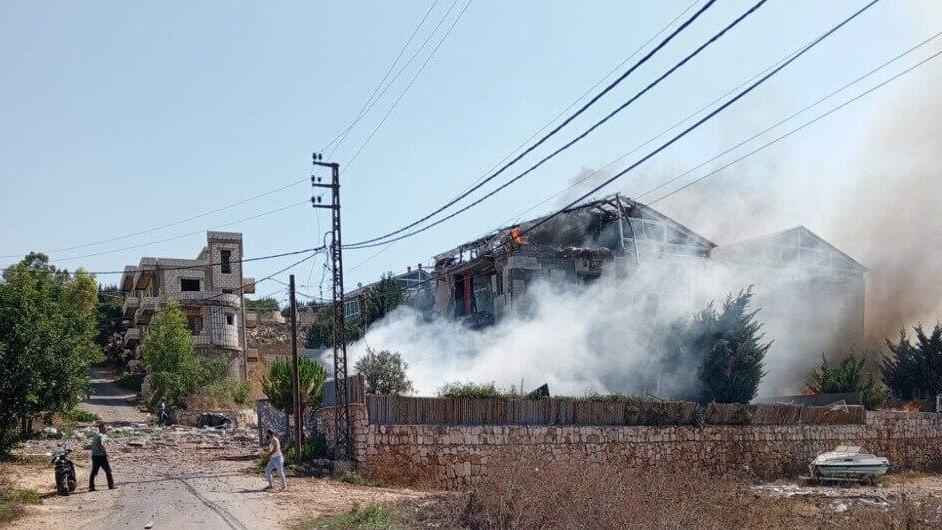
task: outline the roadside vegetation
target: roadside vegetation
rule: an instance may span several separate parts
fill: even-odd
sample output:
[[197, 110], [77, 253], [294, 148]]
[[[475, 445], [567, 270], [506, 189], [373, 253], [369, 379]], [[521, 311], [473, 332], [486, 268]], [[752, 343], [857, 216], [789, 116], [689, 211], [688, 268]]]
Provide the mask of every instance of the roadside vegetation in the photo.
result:
[[77, 405], [88, 386], [88, 366], [103, 359], [101, 350], [94, 342], [98, 330], [96, 314], [98, 303], [98, 286], [94, 278], [80, 269], [73, 273], [53, 267], [44, 254], [30, 253], [19, 263], [5, 270], [0, 281], [0, 404], [0, 455], [6, 455], [19, 438], [32, 436], [35, 421], [50, 422], [55, 414], [70, 411]]
[[393, 509], [387, 508], [377, 504], [371, 504], [365, 507], [355, 504], [349, 512], [339, 515], [307, 521], [303, 521], [293, 526], [294, 530], [333, 529], [367, 529], [376, 530], [406, 528], [408, 521], [402, 514]]
[[41, 500], [39, 493], [34, 490], [16, 487], [5, 470], [0, 470], [0, 525], [4, 525], [11, 522], [23, 514], [25, 506], [40, 504]]

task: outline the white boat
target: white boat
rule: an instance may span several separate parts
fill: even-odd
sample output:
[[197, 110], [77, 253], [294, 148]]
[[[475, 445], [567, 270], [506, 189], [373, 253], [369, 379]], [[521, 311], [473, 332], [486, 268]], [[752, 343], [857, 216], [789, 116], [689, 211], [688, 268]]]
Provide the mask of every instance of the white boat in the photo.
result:
[[886, 458], [863, 452], [860, 446], [838, 446], [832, 451], [819, 454], [809, 466], [811, 477], [815, 479], [850, 480], [871, 480], [886, 473], [889, 468], [889, 462]]

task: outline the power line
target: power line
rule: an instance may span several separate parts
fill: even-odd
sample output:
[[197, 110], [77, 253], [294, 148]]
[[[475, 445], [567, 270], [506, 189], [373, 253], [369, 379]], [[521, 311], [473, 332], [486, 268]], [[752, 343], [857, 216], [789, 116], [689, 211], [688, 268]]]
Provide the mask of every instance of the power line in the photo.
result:
[[742, 156], [688, 183], [649, 202], [649, 204], [654, 204], [696, 184], [759, 152], [780, 141], [798, 132], [822, 119], [868, 95], [882, 87], [942, 55], [942, 51], [938, 51], [925, 59], [891, 77], [834, 108], [823, 113], [784, 134], [770, 141]]
[[641, 164], [653, 157], [729, 107], [802, 56], [808, 51], [850, 22], [881, 0], [873, 0], [807, 45], [796, 54], [723, 104], [663, 144], [623, 170], [611, 177], [559, 210], [543, 218], [523, 231], [523, 233], [529, 232], [547, 222], [567, 209], [575, 205], [632, 170]]
[[[412, 41], [419, 30], [424, 24], [435, 7], [438, 3], [438, 0], [434, 0], [426, 11], [401, 48], [395, 59], [386, 71], [384, 76], [374, 88], [356, 116], [346, 128], [333, 137], [320, 151], [325, 151], [335, 143], [342, 143], [347, 134], [363, 117], [382, 96], [395, 80], [395, 77], [377, 97], [377, 93], [384, 84]], [[419, 48], [421, 50], [424, 45]]]
[[[800, 47], [778, 61], [715, 99], [652, 137], [561, 190], [520, 212], [512, 218], [505, 221], [504, 226], [536, 208], [591, 179], [609, 167], [636, 152], [641, 148], [674, 129], [752, 81], [770, 70], [799, 51]], [[739, 144], [726, 150], [703, 163], [682, 173], [658, 186], [632, 197], [638, 199], [683, 177], [751, 140], [788, 121], [818, 104], [875, 73], [908, 54], [938, 38], [942, 31], [927, 38], [838, 89], [810, 104], [795, 113]]]
[[[239, 263], [241, 264], [301, 254], [310, 252], [315, 253], [324, 250], [326, 246], [320, 246], [275, 254], [229, 261], [229, 263]], [[178, 270], [184, 270], [209, 267], [222, 264], [220, 260], [219, 262], [212, 262], [195, 265], [172, 267], [159, 267], [159, 271]], [[120, 270], [112, 270], [110, 271], [84, 271], [86, 274], [95, 275], [123, 274], [130, 271]], [[14, 269], [19, 265], [11, 265], [1, 270], [5, 271]], [[308, 261], [306, 259], [301, 261]]]
[[[583, 113], [605, 95], [612, 90], [631, 74], [639, 68], [697, 19], [714, 4], [715, 0], [709, 0], [701, 8], [632, 66], [561, 123], [555, 127], [533, 144], [479, 183], [462, 193], [434, 211], [411, 223], [386, 234], [375, 237], [348, 245], [351, 248], [358, 247], [385, 240], [395, 235], [403, 232], [422, 223], [453, 205], [501, 174], [512, 165], [537, 148]], [[761, 0], [760, 4], [765, 2], [767, 0]]]
[[[468, 0], [461, 12], [458, 15], [446, 32], [438, 42], [419, 69], [380, 121], [373, 129], [355, 153], [345, 164], [345, 172], [351, 166], [379, 129], [386, 121], [390, 115], [397, 107], [403, 98], [409, 91], [415, 83], [419, 76], [427, 66], [438, 50], [443, 44], [470, 6], [473, 0]], [[458, 2], [456, 0], [452, 7]]]
[[[664, 33], [679, 20], [698, 4], [702, 0], [695, 0], [676, 15], [666, 24], [644, 42], [628, 56], [575, 99], [531, 135], [473, 182], [466, 190], [471, 190], [479, 183], [518, 152], [525, 147], [535, 138], [563, 116], [600, 86], [615, 73], [619, 71], [656, 39]], [[390, 248], [391, 243], [379, 252], [375, 253], [353, 266], [350, 270], [356, 269], [383, 253]], [[307, 282], [310, 283], [310, 276]]]
[[583, 139], [627, 107], [708, 47], [762, 6], [768, 0], [761, 0], [750, 8], [676, 64], [614, 110], [570, 141], [549, 154], [516, 176], [479, 198], [450, 214], [427, 225], [399, 236], [376, 243], [358, 245], [354, 244], [348, 248], [366, 248], [404, 239], [420, 233], [449, 220], [454, 217], [476, 206], [532, 172], [557, 155]]

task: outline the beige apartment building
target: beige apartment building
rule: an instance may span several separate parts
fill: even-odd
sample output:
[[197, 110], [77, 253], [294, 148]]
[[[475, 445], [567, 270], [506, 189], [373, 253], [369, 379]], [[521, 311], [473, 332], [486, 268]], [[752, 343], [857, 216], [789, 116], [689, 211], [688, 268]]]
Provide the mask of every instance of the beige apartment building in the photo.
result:
[[171, 301], [177, 302], [187, 317], [197, 351], [203, 355], [224, 357], [230, 360], [230, 376], [238, 378], [245, 378], [247, 363], [256, 357], [255, 353], [246, 349], [243, 303], [245, 294], [254, 294], [254, 279], [244, 277], [242, 272], [243, 244], [241, 233], [209, 231], [207, 235], [207, 243], [195, 259], [143, 257], [138, 265], [126, 266], [119, 287], [126, 293], [123, 314], [129, 327], [124, 335], [125, 345], [136, 354], [153, 316]]

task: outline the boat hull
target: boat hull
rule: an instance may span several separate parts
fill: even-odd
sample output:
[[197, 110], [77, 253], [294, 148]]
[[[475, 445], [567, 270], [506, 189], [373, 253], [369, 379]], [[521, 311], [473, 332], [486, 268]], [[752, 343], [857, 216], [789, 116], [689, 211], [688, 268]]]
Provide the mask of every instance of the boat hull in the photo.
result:
[[884, 475], [889, 469], [889, 464], [870, 464], [848, 465], [820, 464], [814, 464], [811, 466], [811, 472], [813, 476], [826, 478], [830, 477], [837, 478], [865, 477], [880, 476]]

